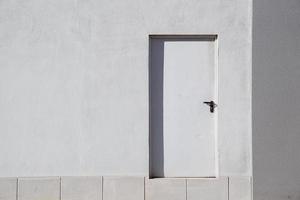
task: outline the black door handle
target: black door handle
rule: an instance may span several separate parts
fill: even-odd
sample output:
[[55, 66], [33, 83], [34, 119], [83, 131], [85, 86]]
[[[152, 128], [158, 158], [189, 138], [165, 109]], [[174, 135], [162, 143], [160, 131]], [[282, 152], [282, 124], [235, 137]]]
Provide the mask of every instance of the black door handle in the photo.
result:
[[213, 101], [209, 101], [211, 102], [202, 102], [205, 104], [209, 106], [210, 106], [210, 112], [213, 113], [214, 113], [214, 111], [217, 106], [217, 104]]

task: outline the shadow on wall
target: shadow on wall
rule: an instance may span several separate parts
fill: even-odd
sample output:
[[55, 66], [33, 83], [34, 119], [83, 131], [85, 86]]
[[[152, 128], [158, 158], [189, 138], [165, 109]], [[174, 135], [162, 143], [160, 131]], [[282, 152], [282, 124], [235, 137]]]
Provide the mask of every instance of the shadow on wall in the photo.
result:
[[150, 177], [164, 177], [164, 151], [163, 128], [163, 73], [164, 67], [163, 69], [164, 61], [164, 44], [163, 40], [159, 39], [149, 39], [150, 47], [149, 63], [150, 85], [150, 132]]
[[254, 166], [254, 200], [269, 200], [300, 199], [300, 0], [254, 0], [253, 63], [253, 144]]

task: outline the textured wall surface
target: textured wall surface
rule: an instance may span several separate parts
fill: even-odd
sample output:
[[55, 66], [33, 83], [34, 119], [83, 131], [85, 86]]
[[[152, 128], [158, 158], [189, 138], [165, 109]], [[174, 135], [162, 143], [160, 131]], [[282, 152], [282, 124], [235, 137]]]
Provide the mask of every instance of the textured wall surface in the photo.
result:
[[299, 103], [300, 95], [300, 64], [299, 60], [300, 56], [300, 0], [289, 0], [285, 1], [277, 0], [254, 0], [253, 65], [253, 144], [254, 166], [254, 200], [277, 200], [300, 199], [300, 161], [299, 157], [300, 147], [300, 107]]
[[176, 0], [137, 0], [127, 1], [105, 0], [30, 0], [26, 1], [2, 0], [0, 4], [0, 143], [0, 176], [120, 175], [148, 175], [148, 34], [218, 34], [219, 50], [219, 136], [220, 175], [251, 175], [251, 30], [252, 4], [251, 0], [240, 1], [236, 0], [192, 0], [188, 1]]

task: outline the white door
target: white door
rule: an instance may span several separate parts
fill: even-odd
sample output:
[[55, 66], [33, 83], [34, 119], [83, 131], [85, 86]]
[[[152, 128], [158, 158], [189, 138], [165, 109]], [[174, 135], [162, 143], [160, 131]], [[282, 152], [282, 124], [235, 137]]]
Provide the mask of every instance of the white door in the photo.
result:
[[215, 109], [204, 103], [213, 101], [217, 104], [217, 77], [216, 40], [177, 40], [173, 39], [171, 40], [163, 40], [163, 138], [164, 177], [213, 177], [217, 176], [218, 167], [217, 156], [217, 107]]

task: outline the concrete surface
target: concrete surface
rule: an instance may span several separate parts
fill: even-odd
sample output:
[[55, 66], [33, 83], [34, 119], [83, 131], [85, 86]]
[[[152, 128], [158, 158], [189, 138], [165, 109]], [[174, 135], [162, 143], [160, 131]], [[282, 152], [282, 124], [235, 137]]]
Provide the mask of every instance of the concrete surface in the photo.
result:
[[147, 177], [127, 177], [62, 177], [16, 178], [1, 178], [0, 183], [0, 200], [14, 200], [18, 199], [23, 200], [199, 200], [251, 200], [251, 177], [221, 177], [216, 179], [212, 178], [176, 178], [150, 179]]
[[191, 0], [187, 1], [177, 0], [134, 0], [130, 1], [96, 0], [79, 1], [69, 0], [30, 0], [26, 1], [2, 0], [0, 4], [0, 128], [1, 135], [0, 146], [0, 176], [95, 176], [99, 175], [130, 176], [149, 176], [148, 149], [149, 117], [148, 106], [148, 34], [217, 34], [219, 45], [219, 103], [218, 136], [220, 165], [219, 170], [221, 176], [237, 175], [252, 176], [251, 149], [251, 49], [252, 1], [226, 0]]
[[180, 178], [181, 179], [167, 178], [158, 178], [156, 179], [146, 179], [145, 184], [145, 200], [186, 200], [186, 179]]
[[300, 52], [300, 0], [289, 0], [285, 1], [277, 0], [254, 0], [254, 7], [253, 58], [253, 127], [254, 179], [254, 200], [296, 200], [300, 199], [300, 161], [299, 157], [300, 147], [300, 136], [299, 132], [300, 128], [300, 107], [299, 103], [300, 95], [300, 66], [299, 62]]
[[103, 200], [144, 200], [144, 177], [104, 177], [103, 182]]
[[0, 178], [0, 200], [17, 200], [17, 178]]
[[52, 177], [54, 178], [19, 178], [18, 181], [18, 200], [60, 200], [60, 178], [56, 178]]
[[252, 200], [252, 178], [250, 177], [230, 177], [229, 180], [229, 199], [232, 200]]
[[61, 199], [68, 200], [102, 200], [102, 177], [62, 177], [61, 180]]
[[221, 178], [213, 179], [187, 179], [187, 200], [200, 200], [198, 199], [205, 200], [228, 200], [228, 177], [219, 177]]

